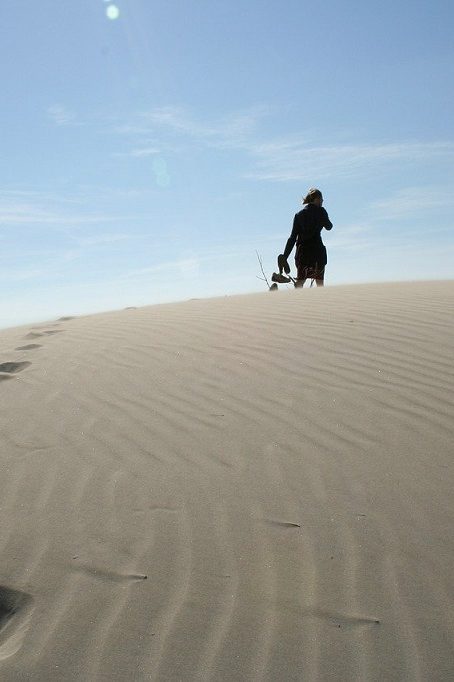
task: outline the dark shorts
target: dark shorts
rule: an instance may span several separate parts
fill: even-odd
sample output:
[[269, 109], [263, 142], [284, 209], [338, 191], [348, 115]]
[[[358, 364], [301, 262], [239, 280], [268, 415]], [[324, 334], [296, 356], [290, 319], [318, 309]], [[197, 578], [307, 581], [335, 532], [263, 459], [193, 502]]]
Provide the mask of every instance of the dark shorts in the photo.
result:
[[325, 265], [318, 266], [317, 264], [313, 265], [309, 265], [299, 264], [297, 268], [297, 280], [314, 279], [324, 281]]
[[295, 256], [295, 263], [297, 270], [297, 280], [314, 279], [323, 281], [325, 268], [327, 261], [327, 254], [326, 249], [321, 241], [313, 244], [305, 243], [300, 245], [297, 249]]

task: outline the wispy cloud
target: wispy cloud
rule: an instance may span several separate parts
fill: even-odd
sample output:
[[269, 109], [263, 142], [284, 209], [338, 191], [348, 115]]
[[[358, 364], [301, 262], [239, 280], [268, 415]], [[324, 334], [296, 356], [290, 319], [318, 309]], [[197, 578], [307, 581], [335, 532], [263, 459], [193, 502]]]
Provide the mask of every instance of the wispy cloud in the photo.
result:
[[384, 199], [371, 204], [370, 209], [376, 219], [383, 220], [393, 220], [412, 217], [424, 212], [428, 215], [439, 210], [444, 210], [448, 208], [454, 208], [454, 194], [451, 187], [429, 186], [409, 187], [400, 189], [392, 193]]
[[[65, 197], [51, 197], [46, 193], [19, 191], [6, 192], [2, 191], [0, 195], [0, 228], [22, 225], [55, 225], [63, 227], [70, 225], [86, 225], [119, 222], [127, 220], [134, 220], [133, 216], [121, 216], [116, 214], [104, 212], [97, 212], [90, 209], [83, 210], [83, 207], [79, 201], [69, 199]], [[78, 204], [79, 211], [73, 209]]]
[[134, 235], [128, 234], [117, 234], [101, 234], [93, 236], [85, 237], [81, 237], [75, 236], [73, 237], [77, 244], [82, 247], [86, 247], [109, 244], [121, 241], [129, 240], [135, 237]]
[[[323, 179], [334, 176], [347, 178], [399, 163], [417, 164], [423, 162], [454, 159], [454, 143], [447, 141], [430, 142], [410, 141], [396, 142], [390, 141], [339, 143], [334, 140], [332, 144], [320, 143], [312, 136], [302, 134], [265, 138], [259, 129], [259, 122], [273, 113], [270, 107], [258, 106], [245, 111], [233, 112], [216, 120], [197, 120], [184, 109], [175, 107], [162, 107], [138, 114], [128, 124], [116, 127], [114, 131], [141, 140], [141, 144], [134, 147], [128, 155], [138, 157], [150, 154], [179, 140], [194, 143], [200, 147], [233, 148], [245, 154], [249, 168], [244, 170], [243, 177], [248, 179], [279, 182], [292, 181], [311, 182], [314, 178]], [[150, 146], [146, 141], [151, 135], [158, 143]]]
[[8, 268], [2, 267], [0, 270], [0, 280], [9, 284], [23, 282], [33, 279], [39, 278], [47, 274], [47, 270], [32, 267], [30, 268]]
[[120, 157], [145, 158], [158, 155], [162, 153], [161, 147], [153, 144], [147, 144], [144, 140], [141, 146], [130, 150], [125, 152], [114, 152], [110, 155], [113, 157]]
[[374, 226], [369, 223], [354, 223], [347, 225], [336, 225], [334, 230], [328, 236], [323, 233], [324, 239], [329, 245], [329, 247], [339, 251], [355, 252], [368, 250], [376, 241], [376, 236]]
[[159, 136], [159, 142], [168, 144], [170, 140], [190, 140], [195, 141], [205, 146], [228, 147], [237, 147], [244, 148], [251, 135], [255, 133], [259, 121], [270, 114], [270, 107], [258, 106], [249, 109], [230, 113], [216, 120], [209, 120], [201, 121], [196, 119], [185, 110], [181, 108], [168, 106], [158, 108], [136, 114], [132, 121], [122, 125], [116, 125], [112, 131], [118, 134], [141, 138], [152, 135]]
[[53, 121], [57, 126], [81, 125], [80, 120], [79, 122], [75, 113], [64, 106], [60, 104], [54, 104], [47, 109], [47, 114]]
[[146, 157], [156, 155], [160, 153], [160, 149], [156, 147], [143, 147], [145, 148], [133, 149], [130, 154], [130, 155], [137, 158]]
[[395, 162], [414, 162], [430, 159], [454, 157], [454, 144], [449, 142], [426, 143], [412, 142], [394, 143], [326, 145], [312, 145], [296, 138], [251, 145], [248, 150], [254, 161], [255, 168], [246, 174], [248, 178], [260, 180], [285, 181], [310, 181], [314, 178], [341, 177], [351, 177], [363, 172], [368, 168], [386, 165]]
[[110, 222], [120, 222], [126, 219], [124, 216], [117, 216], [99, 213], [83, 214], [65, 213], [52, 210], [48, 210], [41, 207], [24, 204], [17, 204], [6, 206], [0, 206], [0, 227], [15, 225], [25, 225], [29, 224], [44, 225], [59, 225], [63, 227], [66, 225], [81, 225], [96, 224]]
[[254, 131], [259, 120], [269, 113], [268, 107], [255, 107], [249, 110], [231, 113], [216, 121], [197, 121], [190, 117], [185, 110], [173, 107], [162, 107], [140, 115], [141, 119], [153, 127], [164, 127], [179, 133], [199, 138], [212, 139], [216, 138], [217, 141], [235, 141]]
[[179, 275], [185, 277], [198, 276], [200, 267], [203, 258], [195, 257], [188, 257], [168, 261], [144, 268], [134, 269], [127, 272], [120, 276], [121, 280], [138, 279], [152, 275], [161, 275], [168, 277]]

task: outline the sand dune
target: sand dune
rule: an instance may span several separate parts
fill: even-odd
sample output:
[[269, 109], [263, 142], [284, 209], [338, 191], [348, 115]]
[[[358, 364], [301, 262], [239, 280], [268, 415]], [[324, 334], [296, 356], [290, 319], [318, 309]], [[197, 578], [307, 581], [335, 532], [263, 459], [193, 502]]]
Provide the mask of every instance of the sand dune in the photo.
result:
[[191, 301], [54, 321], [0, 332], [1, 451], [0, 456], [0, 679], [5, 682], [20, 680], [155, 680], [380, 681], [454, 680], [454, 549], [453, 374], [454, 281], [349, 286]]

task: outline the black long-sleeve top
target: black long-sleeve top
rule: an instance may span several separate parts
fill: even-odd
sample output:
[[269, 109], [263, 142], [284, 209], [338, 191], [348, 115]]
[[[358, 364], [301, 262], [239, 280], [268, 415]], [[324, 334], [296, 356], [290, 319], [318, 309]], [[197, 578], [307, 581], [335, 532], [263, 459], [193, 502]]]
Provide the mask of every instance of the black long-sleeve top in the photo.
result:
[[301, 264], [311, 266], [317, 264], [319, 266], [326, 265], [327, 261], [326, 249], [322, 241], [321, 232], [323, 228], [331, 230], [333, 226], [325, 209], [314, 204], [308, 204], [294, 216], [292, 232], [288, 240], [284, 251], [284, 255], [287, 260], [295, 244], [297, 245], [295, 260]]

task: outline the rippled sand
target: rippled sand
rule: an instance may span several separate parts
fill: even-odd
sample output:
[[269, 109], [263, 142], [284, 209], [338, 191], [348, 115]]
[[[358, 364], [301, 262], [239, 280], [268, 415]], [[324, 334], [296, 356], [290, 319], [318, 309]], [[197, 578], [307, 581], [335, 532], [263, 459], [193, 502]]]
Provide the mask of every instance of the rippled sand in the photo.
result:
[[126, 310], [0, 331], [0, 679], [5, 682], [21, 680], [214, 681], [258, 680], [433, 681], [454, 679], [454, 419], [454, 282], [363, 285], [230, 297]]

